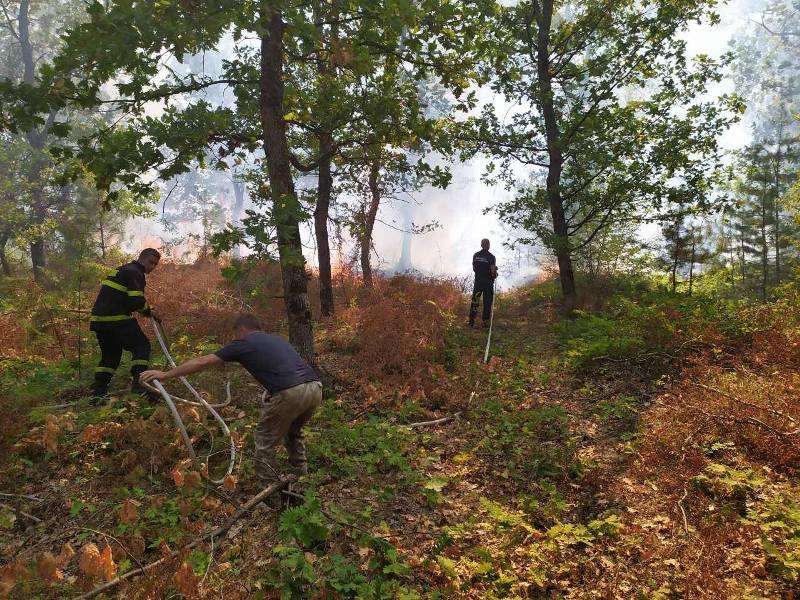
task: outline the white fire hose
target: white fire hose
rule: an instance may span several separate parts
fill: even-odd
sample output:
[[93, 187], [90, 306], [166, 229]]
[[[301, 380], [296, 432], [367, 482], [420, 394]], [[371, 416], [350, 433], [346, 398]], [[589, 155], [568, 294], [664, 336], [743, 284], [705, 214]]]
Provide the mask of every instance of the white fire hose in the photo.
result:
[[490, 346], [492, 331], [493, 321], [494, 309], [496, 298], [495, 280], [493, 283], [493, 289], [492, 302], [490, 316], [490, 322], [486, 345], [485, 348], [484, 363], [488, 363]]
[[[204, 399], [189, 382], [185, 377], [178, 378], [195, 398], [197, 402], [184, 399], [170, 394], [157, 379], [152, 380], [152, 385], [142, 382], [146, 388], [161, 395], [169, 408], [176, 425], [180, 431], [193, 462], [198, 470], [202, 472], [202, 468], [196, 454], [192, 443], [182, 419], [179, 414], [173, 400], [194, 406], [202, 406], [211, 414], [218, 423], [221, 429], [230, 442], [230, 459], [225, 476], [230, 475], [234, 468], [236, 456], [236, 449], [229, 428], [224, 420], [215, 409], [226, 406], [231, 402], [230, 381], [226, 382], [226, 401], [219, 404], [211, 404]], [[175, 369], [176, 364], [168, 350], [160, 324], [151, 317], [150, 321], [163, 352], [170, 366]], [[224, 483], [224, 478], [216, 480], [207, 475], [208, 480], [216, 485]], [[206, 457], [206, 468], [210, 469], [209, 462], [211, 455]]]

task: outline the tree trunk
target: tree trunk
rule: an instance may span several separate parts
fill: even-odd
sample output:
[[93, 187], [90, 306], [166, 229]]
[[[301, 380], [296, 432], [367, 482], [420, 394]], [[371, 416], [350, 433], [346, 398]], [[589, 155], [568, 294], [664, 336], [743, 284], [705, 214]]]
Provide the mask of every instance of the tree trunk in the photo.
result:
[[283, 55], [282, 43], [285, 26], [282, 19], [281, 9], [267, 2], [261, 2], [261, 16], [262, 23], [260, 69], [260, 112], [264, 146], [273, 205], [273, 211], [283, 283], [283, 295], [288, 318], [289, 340], [306, 360], [313, 362], [314, 355], [313, 344], [312, 318], [307, 291], [307, 278], [300, 234], [299, 223], [302, 210], [295, 192], [290, 165], [290, 157], [283, 110], [284, 90]]
[[375, 222], [380, 203], [380, 190], [378, 181], [380, 169], [380, 162], [377, 158], [371, 162], [368, 182], [371, 196], [369, 205], [364, 217], [364, 224], [363, 237], [360, 244], [361, 263], [364, 287], [371, 288], [374, 286], [370, 258], [372, 239]]
[[[552, 76], [550, 65], [550, 34], [553, 12], [553, 0], [544, 0], [541, 5], [541, 10], [536, 10], [537, 34], [536, 50], [538, 83], [538, 98], [545, 125], [545, 133], [549, 158], [546, 185], [546, 196], [550, 207], [553, 224], [553, 230], [556, 237], [555, 251], [558, 262], [560, 280], [565, 307], [568, 311], [574, 309], [577, 303], [577, 297], [569, 239], [569, 234], [560, 189], [560, 181], [563, 163], [563, 152], [553, 99]], [[534, 2], [534, 7], [538, 8], [538, 4]]]
[[765, 188], [761, 198], [761, 301], [767, 302], [767, 279], [769, 276], [769, 260], [767, 244], [767, 205], [766, 190]]
[[30, 243], [30, 250], [34, 279], [37, 283], [44, 284], [46, 280], [45, 270], [46, 266], [46, 257], [44, 243], [43, 239], [39, 238]]
[[[40, 236], [33, 239], [29, 244], [34, 281], [43, 286], [48, 284], [45, 271], [46, 267], [46, 261], [45, 242], [43, 237]], [[46, 219], [46, 215], [41, 197], [42, 189], [36, 189], [33, 193], [34, 224], [43, 225]]]
[[333, 182], [333, 178], [331, 173], [332, 159], [330, 155], [333, 147], [333, 140], [330, 132], [324, 131], [319, 135], [319, 152], [322, 157], [318, 169], [318, 188], [317, 201], [314, 213], [319, 269], [319, 291], [322, 316], [331, 316], [334, 312], [334, 305], [331, 260], [328, 227], [328, 220]]
[[775, 163], [775, 196], [773, 204], [774, 216], [774, 233], [775, 255], [776, 260], [775, 277], [776, 283], [780, 283], [782, 277], [781, 272], [780, 225], [780, 199], [781, 195], [780, 188], [781, 154], [781, 149], [782, 127], [778, 131], [777, 149]]
[[[243, 212], [244, 200], [244, 194], [245, 186], [243, 182], [233, 180], [234, 201], [234, 205], [232, 208], [232, 223], [234, 227], [240, 227]], [[237, 243], [232, 249], [233, 257], [237, 260], [241, 258], [241, 249]]]
[[[728, 228], [728, 242], [727, 240], [730, 266], [730, 279], [731, 287], [733, 288], [735, 284], [735, 265], [736, 263], [734, 246], [735, 242], [735, 236], [731, 220], [731, 224]], [[723, 223], [723, 233], [724, 231], [724, 221]]]
[[[30, 34], [30, 0], [21, 0], [17, 17], [18, 29], [18, 38], [23, 66], [23, 84], [34, 85], [35, 65]], [[31, 208], [33, 212], [33, 223], [40, 226], [44, 224], [47, 217], [45, 206], [44, 191], [41, 182], [41, 173], [44, 166], [43, 159], [39, 152], [34, 152], [28, 175], [29, 181], [32, 185], [32, 194]], [[39, 237], [32, 240], [30, 244], [31, 261], [34, 279], [37, 283], [46, 284], [46, 279], [44, 270], [46, 266], [46, 256], [44, 239]], [[49, 126], [53, 121], [55, 114], [51, 112], [41, 132], [33, 129], [26, 132], [26, 138], [31, 147], [36, 151], [43, 151]]]
[[740, 266], [742, 278], [743, 287], [747, 286], [746, 285], [746, 258], [745, 249], [744, 228], [744, 224], [741, 218], [740, 221], [742, 228], [740, 232], [739, 240], [739, 244]]
[[693, 287], [693, 277], [694, 265], [696, 258], [696, 240], [694, 237], [694, 231], [692, 231], [692, 246], [690, 262], [689, 279], [688, 295], [692, 297]]
[[[332, 127], [330, 123], [331, 83], [336, 74], [330, 63], [329, 58], [323, 51], [316, 54], [316, 66], [319, 79], [318, 97], [316, 111], [322, 123], [317, 135], [320, 158], [318, 169], [318, 181], [317, 200], [314, 213], [314, 220], [319, 272], [319, 296], [322, 315], [327, 316], [334, 314], [334, 303], [328, 222], [333, 184], [332, 169], [334, 142]], [[326, 31], [324, 25], [318, 25], [318, 32], [323, 42], [321, 49], [325, 46], [326, 34], [331, 48], [339, 36], [339, 28], [337, 22], [339, 16], [338, 5], [317, 0], [313, 4], [313, 17], [315, 22], [323, 23], [327, 20], [331, 22], [330, 28]]]
[[680, 229], [682, 218], [675, 221], [675, 230], [673, 241], [674, 252], [671, 271], [671, 289], [672, 293], [676, 293], [677, 283], [676, 276], [678, 264], [680, 260], [681, 248]]
[[33, 55], [33, 49], [30, 36], [30, 21], [29, 16], [30, 0], [21, 0], [19, 7], [18, 18], [18, 37], [23, 65], [23, 83], [30, 85], [34, 84], [35, 65]]
[[5, 250], [9, 237], [8, 235], [2, 235], [0, 238], [0, 266], [4, 275], [8, 277], [12, 276], [12, 272], [10, 264], [8, 261]]
[[762, 301], [766, 302], [767, 297], [768, 275], [768, 245], [766, 229], [767, 225], [767, 177], [765, 175], [761, 198], [761, 222], [760, 227], [762, 251], [762, 278], [761, 291]]
[[673, 263], [671, 271], [671, 289], [672, 293], [675, 293], [677, 284], [676, 280], [677, 260], [677, 256], [673, 259]]
[[100, 240], [101, 257], [104, 262], [106, 260], [107, 250], [106, 245], [105, 224], [104, 219], [105, 211], [102, 204], [100, 204], [98, 212], [98, 224], [99, 228]]

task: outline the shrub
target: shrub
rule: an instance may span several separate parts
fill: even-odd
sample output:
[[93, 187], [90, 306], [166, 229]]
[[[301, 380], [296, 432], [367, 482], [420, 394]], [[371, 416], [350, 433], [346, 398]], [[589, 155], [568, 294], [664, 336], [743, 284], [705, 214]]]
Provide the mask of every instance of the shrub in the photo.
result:
[[575, 318], [563, 320], [556, 324], [556, 339], [562, 351], [567, 368], [577, 371], [588, 369], [602, 361], [625, 361], [654, 362], [674, 359], [676, 354], [702, 343], [717, 341], [723, 336], [739, 336], [749, 333], [752, 329], [749, 323], [737, 310], [736, 304], [702, 296], [693, 297], [652, 290], [633, 298], [620, 295], [611, 298], [604, 313], [592, 313], [578, 311]]
[[354, 351], [361, 371], [366, 375], [382, 379], [393, 376], [404, 379], [435, 359], [442, 353], [445, 343], [445, 332], [452, 319], [452, 313], [463, 297], [451, 282], [401, 275], [390, 279], [343, 311], [334, 326], [333, 342], [338, 349]]

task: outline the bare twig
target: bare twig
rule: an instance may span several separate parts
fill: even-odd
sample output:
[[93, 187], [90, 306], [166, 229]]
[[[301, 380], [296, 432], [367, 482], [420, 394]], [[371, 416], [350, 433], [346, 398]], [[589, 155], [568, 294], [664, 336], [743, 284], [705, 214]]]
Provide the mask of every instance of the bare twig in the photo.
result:
[[0, 496], [8, 497], [21, 498], [39, 502], [43, 501], [43, 499], [36, 496], [31, 495], [19, 494], [0, 492]]
[[66, 403], [57, 404], [51, 405], [41, 405], [32, 407], [32, 410], [45, 409], [61, 409], [66, 408], [75, 407], [75, 402], [68, 402]]
[[80, 596], [75, 600], [87, 600], [117, 586], [123, 581], [151, 570], [167, 562], [182, 553], [197, 546], [202, 541], [210, 537], [218, 537], [225, 533], [243, 516], [262, 501], [286, 487], [291, 482], [297, 478], [291, 475], [272, 484], [254, 496], [227, 521], [222, 525], [211, 531], [197, 538], [188, 544], [155, 561], [148, 564], [141, 568], [130, 571], [85, 594]]
[[749, 424], [758, 426], [780, 436], [788, 437], [800, 434], [800, 428], [790, 431], [782, 431], [774, 428], [761, 420], [751, 417], [738, 418], [727, 415], [722, 415], [705, 412], [701, 407], [687, 405], [687, 407], [697, 411], [707, 417], [724, 421], [732, 422], [738, 424]]
[[454, 419], [458, 417], [463, 413], [457, 412], [452, 415], [441, 418], [435, 420], [412, 423], [405, 425], [410, 428], [416, 428], [435, 425], [447, 422]]
[[[72, 535], [76, 529], [78, 529], [104, 513], [104, 509], [110, 504], [106, 502], [93, 512], [87, 512], [83, 520], [76, 525], [71, 525], [52, 535], [43, 537], [32, 544], [27, 543], [31, 541], [35, 534], [28, 538], [24, 544], [20, 545], [14, 553], [12, 559], [16, 558], [19, 554], [32, 555], [36, 549], [44, 545], [52, 543], [58, 540]], [[49, 528], [56, 525], [63, 518], [59, 516], [54, 516], [46, 521], [45, 528]]]
[[109, 538], [118, 544], [127, 555], [142, 569], [143, 567], [142, 563], [130, 552], [124, 544], [115, 537], [105, 532], [89, 528], [83, 528], [83, 530], [91, 532], [104, 537], [105, 538]]
[[697, 382], [691, 382], [690, 380], [689, 384], [716, 393], [741, 404], [766, 412], [790, 421], [795, 424], [797, 421], [789, 415], [775, 409], [758, 405], [739, 398], [727, 392], [714, 387]]
[[206, 480], [204, 480], [204, 489], [221, 500], [227, 503], [232, 505], [238, 509], [242, 506], [239, 500], [222, 492], [215, 487]]
[[685, 510], [683, 506], [683, 502], [686, 498], [688, 494], [687, 490], [684, 487], [683, 492], [683, 496], [678, 500], [677, 504], [682, 514], [683, 518], [685, 531], [687, 535], [689, 534], [688, 521], [687, 516]]
[[36, 517], [13, 506], [0, 502], [0, 507], [2, 507], [12, 511], [19, 515], [24, 517], [37, 523], [41, 523], [43, 521]]
[[681, 450], [683, 450], [690, 440], [701, 431], [705, 428], [705, 423], [700, 426], [691, 432], [685, 439], [681, 447]]
[[209, 561], [204, 575], [201, 581], [201, 584], [204, 583], [210, 571], [210, 569], [214, 559], [214, 537], [213, 534], [210, 538], [211, 547], [209, 557]]

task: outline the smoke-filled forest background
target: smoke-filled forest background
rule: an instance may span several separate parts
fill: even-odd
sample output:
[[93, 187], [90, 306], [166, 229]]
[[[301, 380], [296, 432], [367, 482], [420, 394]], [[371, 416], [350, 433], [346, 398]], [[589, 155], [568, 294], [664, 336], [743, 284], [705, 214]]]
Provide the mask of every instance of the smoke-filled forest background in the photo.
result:
[[[0, 598], [271, 598], [794, 598], [800, 589], [800, 312], [800, 8], [795, 0], [497, 1], [190, 0], [102, 1], [0, 0]], [[203, 464], [192, 462], [166, 408], [129, 395], [125, 357], [106, 405], [91, 404], [88, 391], [99, 355], [88, 317], [102, 279], [149, 245], [164, 256], [147, 280], [146, 297], [162, 317], [177, 362], [212, 351], [230, 340], [233, 316], [255, 312], [269, 331], [285, 336], [322, 376], [326, 398], [307, 432], [310, 465], [292, 509], [245, 505], [254, 494], [252, 450], [261, 389], [234, 367], [193, 377], [204, 398], [222, 398], [229, 378], [233, 400], [221, 410], [230, 438], [198, 407], [178, 405]], [[472, 256], [485, 236], [498, 259], [499, 274], [489, 359], [484, 361], [487, 330], [466, 326], [472, 283]], [[222, 480], [227, 440], [238, 450], [233, 474]]]

